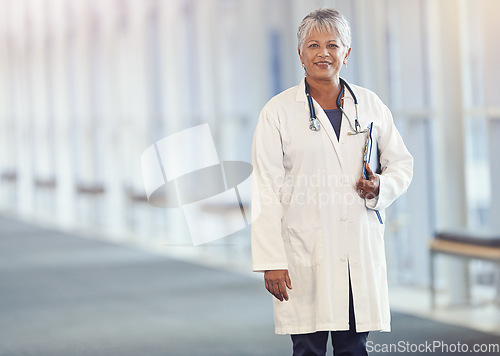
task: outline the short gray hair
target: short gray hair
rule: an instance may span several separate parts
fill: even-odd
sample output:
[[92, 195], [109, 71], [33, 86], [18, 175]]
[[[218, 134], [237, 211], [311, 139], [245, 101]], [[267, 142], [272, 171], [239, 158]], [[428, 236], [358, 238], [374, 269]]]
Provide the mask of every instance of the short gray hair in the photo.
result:
[[315, 29], [321, 32], [330, 31], [335, 31], [339, 36], [342, 43], [346, 48], [350, 48], [351, 42], [351, 31], [350, 26], [347, 20], [340, 12], [335, 9], [321, 8], [323, 9], [317, 9], [310, 13], [303, 19], [298, 28], [297, 34], [298, 40], [298, 47], [301, 54], [302, 52], [302, 48], [306, 39], [311, 33]]

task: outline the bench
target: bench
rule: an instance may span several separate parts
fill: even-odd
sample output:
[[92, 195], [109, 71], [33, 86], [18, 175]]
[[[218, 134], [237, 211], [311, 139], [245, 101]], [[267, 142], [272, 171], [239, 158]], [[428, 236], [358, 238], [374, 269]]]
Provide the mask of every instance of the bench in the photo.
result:
[[481, 231], [463, 230], [459, 231], [443, 232], [436, 234], [435, 239], [431, 240], [429, 245], [430, 251], [430, 280], [431, 302], [431, 307], [435, 308], [436, 304], [435, 297], [435, 259], [436, 255], [441, 254], [450, 255], [464, 259], [468, 262], [472, 259], [477, 259], [489, 261], [496, 263], [500, 269], [500, 236], [487, 231]]

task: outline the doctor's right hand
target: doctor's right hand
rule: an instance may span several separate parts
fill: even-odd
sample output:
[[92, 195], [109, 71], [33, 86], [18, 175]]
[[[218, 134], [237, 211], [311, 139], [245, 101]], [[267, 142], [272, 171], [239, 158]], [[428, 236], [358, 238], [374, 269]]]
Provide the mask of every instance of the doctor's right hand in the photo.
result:
[[279, 300], [284, 301], [282, 300], [288, 301], [288, 295], [286, 289], [287, 288], [292, 290], [292, 286], [288, 271], [289, 270], [266, 270], [264, 274], [265, 285], [267, 290]]

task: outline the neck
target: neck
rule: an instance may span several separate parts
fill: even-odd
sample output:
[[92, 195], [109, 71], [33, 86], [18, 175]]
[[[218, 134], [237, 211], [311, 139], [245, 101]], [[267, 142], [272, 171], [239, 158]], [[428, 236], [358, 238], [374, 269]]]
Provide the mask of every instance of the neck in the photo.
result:
[[316, 80], [306, 76], [306, 79], [309, 86], [311, 96], [325, 109], [329, 109], [336, 108], [336, 100], [340, 93], [341, 89], [340, 80], [338, 76], [330, 80]]
[[306, 78], [308, 83], [311, 88], [317, 88], [323, 91], [324, 90], [332, 90], [336, 88], [340, 88], [340, 77], [338, 76], [335, 77], [330, 79], [324, 79], [324, 80], [312, 78], [306, 74]]

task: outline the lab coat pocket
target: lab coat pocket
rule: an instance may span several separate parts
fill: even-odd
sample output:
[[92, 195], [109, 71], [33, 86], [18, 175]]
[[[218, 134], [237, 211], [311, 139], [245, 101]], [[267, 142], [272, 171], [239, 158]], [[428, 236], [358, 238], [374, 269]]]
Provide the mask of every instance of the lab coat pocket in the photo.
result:
[[306, 228], [296, 227], [289, 227], [287, 230], [289, 238], [294, 261], [297, 266], [308, 267], [313, 267], [321, 264], [324, 256], [323, 239], [322, 231], [320, 227], [310, 227]]

